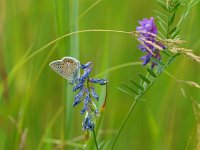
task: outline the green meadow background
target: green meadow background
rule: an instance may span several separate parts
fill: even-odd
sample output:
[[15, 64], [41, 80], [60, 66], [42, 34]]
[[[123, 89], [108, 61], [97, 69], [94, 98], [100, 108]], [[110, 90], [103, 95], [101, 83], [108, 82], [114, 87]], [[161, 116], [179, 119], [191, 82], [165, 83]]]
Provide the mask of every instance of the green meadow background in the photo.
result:
[[[138, 73], [145, 73], [145, 67], [138, 65], [132, 65], [108, 72], [104, 73], [107, 69], [132, 62], [138, 62], [142, 54], [137, 48], [138, 43], [134, 38], [127, 34], [110, 32], [86, 32], [66, 37], [44, 47], [48, 43], [63, 35], [77, 30], [96, 29], [101, 29], [129, 31], [134, 31], [138, 23], [137, 21], [145, 17], [156, 16], [155, 9], [160, 9], [156, 2], [151, 0], [45, 0], [1, 0], [0, 3], [0, 150], [7, 150], [21, 149], [30, 150], [36, 150], [67, 149], [72, 150], [79, 149], [72, 146], [69, 141], [84, 144], [84, 135], [81, 124], [84, 116], [80, 115], [81, 104], [74, 108], [72, 106], [74, 94], [64, 79], [51, 70], [48, 64], [54, 60], [60, 59], [65, 56], [72, 56], [80, 60], [82, 64], [92, 60], [93, 68], [92, 77], [101, 73], [98, 78], [105, 78], [109, 80], [107, 102], [101, 129], [98, 135], [98, 143], [110, 145], [118, 129], [133, 101], [133, 97], [126, 94], [118, 90], [121, 82], [128, 82], [129, 79], [139, 80]], [[115, 150], [130, 150], [134, 149], [147, 150], [183, 150], [200, 149], [200, 111], [198, 105], [200, 94], [199, 89], [181, 83], [164, 73], [144, 96], [137, 105], [120, 136], [115, 146]], [[193, 8], [193, 9], [185, 21], [181, 35], [187, 42], [185, 46], [194, 50], [195, 53], [200, 55], [200, 41], [199, 37], [200, 29], [200, 3]], [[195, 81], [200, 84], [200, 64], [197, 63], [181, 55], [167, 70], [178, 79]], [[101, 105], [105, 95], [105, 87], [101, 87], [97, 86], [100, 97], [99, 108]]]

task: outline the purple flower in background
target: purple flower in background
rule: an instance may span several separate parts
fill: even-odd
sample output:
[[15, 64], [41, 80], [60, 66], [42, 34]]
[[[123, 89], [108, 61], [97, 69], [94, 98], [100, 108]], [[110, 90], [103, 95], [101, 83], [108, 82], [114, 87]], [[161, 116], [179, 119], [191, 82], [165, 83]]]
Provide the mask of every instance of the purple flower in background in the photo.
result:
[[[160, 49], [165, 49], [165, 46], [160, 43], [156, 41], [156, 37], [158, 33], [158, 31], [153, 17], [152, 17], [149, 19], [144, 18], [142, 21], [139, 21], [140, 26], [136, 27], [137, 32], [141, 33], [140, 34], [139, 38], [138, 36], [138, 42], [139, 40], [140, 44], [138, 47], [142, 52], [146, 52], [147, 54], [141, 57], [141, 60], [143, 60], [143, 65], [145, 65], [150, 62], [151, 58], [153, 57], [159, 60], [161, 59], [160, 52], [160, 50], [156, 49], [154, 46], [155, 44], [160, 47], [162, 48]], [[153, 68], [156, 64], [153, 62], [151, 66]]]
[[98, 100], [99, 98], [98, 94], [96, 93], [95, 88], [90, 84], [95, 84], [104, 85], [108, 83], [108, 81], [103, 79], [95, 79], [89, 78], [89, 76], [92, 70], [92, 62], [88, 62], [88, 63], [81, 65], [80, 68], [84, 70], [83, 74], [79, 77], [77, 82], [75, 83], [73, 88], [73, 92], [79, 91], [74, 98], [74, 100], [73, 107], [74, 107], [80, 103], [82, 100], [83, 102], [83, 107], [81, 111], [82, 116], [84, 113], [85, 115], [85, 117], [82, 123], [82, 126], [83, 130], [90, 130], [90, 131], [94, 130], [96, 117], [98, 116], [98, 110], [93, 100]]

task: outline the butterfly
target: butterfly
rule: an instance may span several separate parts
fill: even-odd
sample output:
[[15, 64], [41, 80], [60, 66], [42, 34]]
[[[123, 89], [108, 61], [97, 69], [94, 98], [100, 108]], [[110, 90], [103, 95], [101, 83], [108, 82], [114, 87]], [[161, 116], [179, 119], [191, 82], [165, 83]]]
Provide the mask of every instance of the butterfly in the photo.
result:
[[51, 68], [53, 70], [58, 74], [65, 78], [66, 79], [72, 84], [76, 83], [78, 80], [80, 76], [80, 66], [81, 66], [79, 61], [76, 59], [72, 57], [64, 57], [60, 60], [56, 60], [50, 63], [49, 65]]

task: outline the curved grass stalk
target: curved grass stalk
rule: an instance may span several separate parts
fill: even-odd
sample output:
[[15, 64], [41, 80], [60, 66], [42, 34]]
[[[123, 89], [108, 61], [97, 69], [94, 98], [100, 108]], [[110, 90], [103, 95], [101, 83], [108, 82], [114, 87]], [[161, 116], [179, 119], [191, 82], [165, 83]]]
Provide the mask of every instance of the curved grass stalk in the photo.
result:
[[103, 0], [98, 0], [95, 2], [82, 13], [79, 15], [78, 19], [80, 19], [86, 14], [93, 8]]
[[59, 146], [69, 145], [70, 146], [77, 148], [84, 149], [84, 145], [70, 141], [65, 141], [63, 142], [62, 140], [52, 139], [44, 139], [45, 144], [46, 143], [55, 144]]
[[42, 47], [34, 52], [35, 53], [30, 54], [27, 58], [22, 61], [19, 61], [21, 62], [12, 69], [13, 70], [17, 70], [14, 68], [18, 68], [17, 69], [22, 65], [32, 58], [33, 57], [41, 52], [48, 47], [52, 45], [60, 40], [73, 35], [81, 33], [92, 32], [107, 32], [120, 33], [127, 34], [131, 34], [131, 32], [116, 30], [112, 30], [96, 29], [89, 29], [87, 30], [82, 30], [69, 33], [62, 36], [53, 40]]
[[112, 67], [94, 76], [95, 78], [98, 77], [99, 77], [105, 74], [119, 69], [130, 66], [140, 65], [143, 63], [139, 62], [128, 62], [130, 63], [126, 63]]
[[113, 143], [111, 147], [111, 150], [113, 150], [116, 143], [119, 137], [119, 136], [123, 129], [125, 125], [131, 114], [136, 106], [136, 105], [141, 97], [144, 95], [155, 82], [156, 81], [158, 80], [156, 79], [152, 82], [151, 83], [146, 89], [145, 92], [141, 92], [143, 93], [135, 97], [135, 100], [132, 104], [128, 112], [121, 125], [117, 133], [117, 134], [114, 139]]
[[82, 30], [69, 33], [62, 36], [58, 38], [57, 38], [54, 40], [48, 43], [44, 46], [41, 48], [37, 50], [26, 58], [23, 62], [24, 63], [28, 61], [30, 59], [36, 55], [41, 52], [48, 47], [57, 42], [60, 40], [73, 35], [81, 33], [92, 32], [109, 32], [118, 33], [129, 34], [130, 36], [131, 32], [117, 30], [113, 30], [99, 29], [89, 29], [87, 30]]
[[119, 137], [119, 136], [123, 129], [126, 123], [134, 109], [136, 105], [139, 100], [149, 89], [158, 79], [159, 77], [167, 68], [176, 58], [175, 56], [178, 54], [175, 54], [171, 56], [168, 60], [165, 66], [165, 63], [163, 69], [161, 72], [158, 72], [157, 77], [152, 79], [151, 81], [144, 91], [143, 91], [138, 95], [135, 97], [135, 100], [131, 106], [127, 114], [120, 127], [118, 131], [116, 136], [115, 137], [112, 145], [111, 146], [111, 150], [113, 150], [116, 143]]
[[164, 71], [165, 74], [176, 81], [177, 83], [182, 84], [189, 85], [187, 86], [194, 87], [200, 89], [200, 85], [197, 83], [193, 81], [186, 80], [182, 80], [177, 78], [173, 75], [170, 73], [166, 71]]
[[[19, 61], [19, 63], [15, 65], [15, 66], [10, 72], [8, 76], [8, 86], [9, 86], [12, 80], [14, 75], [20, 67], [33, 57], [35, 56], [46, 49], [48, 47], [65, 38], [73, 35], [81, 33], [94, 32], [104, 32], [119, 33], [131, 35], [131, 32], [119, 30], [115, 30], [99, 29], [89, 29], [87, 30], [82, 30], [69, 33], [55, 39], [51, 41], [39, 49], [38, 49], [34, 52], [25, 58]], [[0, 84], [0, 89], [2, 89], [2, 82]], [[0, 96], [2, 91], [2, 90], [0, 92]]]

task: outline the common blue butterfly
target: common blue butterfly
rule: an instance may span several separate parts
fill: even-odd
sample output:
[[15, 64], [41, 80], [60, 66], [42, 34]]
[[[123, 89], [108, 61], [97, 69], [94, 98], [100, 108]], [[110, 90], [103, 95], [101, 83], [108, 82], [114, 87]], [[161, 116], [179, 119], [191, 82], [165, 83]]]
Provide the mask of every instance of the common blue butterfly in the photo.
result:
[[71, 83], [73, 84], [76, 83], [80, 76], [80, 62], [76, 59], [72, 57], [64, 57], [60, 60], [57, 60], [50, 63], [49, 65], [52, 69], [53, 70], [58, 74], [65, 78], [66, 79]]

